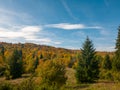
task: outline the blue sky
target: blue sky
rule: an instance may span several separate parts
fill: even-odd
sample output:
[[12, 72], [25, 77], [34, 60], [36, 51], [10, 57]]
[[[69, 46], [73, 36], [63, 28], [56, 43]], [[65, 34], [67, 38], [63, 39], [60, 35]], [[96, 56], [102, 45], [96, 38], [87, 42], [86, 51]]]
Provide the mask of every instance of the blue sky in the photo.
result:
[[97, 51], [114, 51], [116, 36], [117, 38], [117, 29], [120, 23], [119, 24], [120, 18], [120, 0], [0, 0], [0, 41], [16, 43], [21, 42], [21, 43], [30, 42], [38, 44], [52, 45], [51, 46], [67, 48], [72, 49], [80, 49], [87, 36], [92, 40]]

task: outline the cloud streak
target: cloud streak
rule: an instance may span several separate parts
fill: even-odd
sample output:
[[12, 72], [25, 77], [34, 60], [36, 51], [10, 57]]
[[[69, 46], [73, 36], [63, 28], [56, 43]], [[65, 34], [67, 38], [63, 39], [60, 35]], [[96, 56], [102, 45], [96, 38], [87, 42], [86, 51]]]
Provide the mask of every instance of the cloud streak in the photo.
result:
[[19, 25], [27, 23], [31, 23], [29, 22], [33, 21], [33, 17], [25, 12], [17, 12], [9, 9], [1, 8], [0, 9], [0, 26], [6, 26]]
[[60, 23], [58, 24], [53, 24], [45, 25], [46, 27], [57, 28], [67, 30], [82, 29], [101, 29], [103, 27], [97, 26], [87, 26], [83, 24], [76, 24], [64, 23]]
[[[17, 12], [13, 10], [11, 10], [4, 8], [0, 8], [0, 41], [7, 42], [31, 42], [39, 44], [46, 44], [50, 45], [53, 44], [57, 45], [62, 43], [61, 42], [54, 40], [50, 38], [49, 37], [50, 34], [47, 35], [48, 32], [44, 31], [43, 33], [43, 29], [44, 27], [40, 25], [39, 26], [37, 25], [35, 26], [30, 24], [35, 22], [34, 21], [34, 20], [32, 16], [25, 12]], [[39, 35], [41, 36], [38, 36]]]
[[71, 10], [68, 6], [64, 0], [61, 0], [62, 3], [66, 11], [68, 12], [69, 16], [76, 20], [78, 20], [78, 18], [76, 18], [73, 14]]
[[107, 8], [108, 6], [109, 8], [109, 1], [108, 0], [104, 0], [104, 2]]
[[[39, 44], [55, 44], [56, 45], [61, 44], [61, 42], [52, 40], [51, 38], [44, 37], [44, 33], [42, 36], [43, 37], [40, 37], [36, 34], [39, 33], [39, 34], [42, 33], [43, 29], [42, 26], [23, 26], [25, 27], [20, 26], [22, 27], [18, 27], [4, 28], [0, 28], [0, 40], [3, 41], [10, 41], [15, 42], [19, 41], [17, 42], [23, 41], [28, 42], [33, 42]], [[20, 38], [20, 41], [19, 40]]]
[[5, 38], [24, 38], [25, 39], [36, 38], [35, 33], [40, 32], [38, 31], [42, 30], [40, 27], [36, 26], [26, 26], [24, 27], [19, 30], [17, 30], [15, 31], [4, 28], [0, 28], [0, 37]]
[[102, 46], [98, 46], [96, 50], [97, 51], [106, 51], [111, 52], [115, 51], [115, 50], [114, 46], [108, 46], [110, 45], [106, 46], [104, 46], [100, 45]]

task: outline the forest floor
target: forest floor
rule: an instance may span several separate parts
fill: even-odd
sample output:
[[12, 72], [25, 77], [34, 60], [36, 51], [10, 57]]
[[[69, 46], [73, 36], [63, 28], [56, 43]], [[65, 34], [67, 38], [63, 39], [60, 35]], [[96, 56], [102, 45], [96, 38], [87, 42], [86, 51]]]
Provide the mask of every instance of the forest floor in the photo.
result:
[[[68, 68], [65, 70], [67, 71], [66, 76], [67, 74], [68, 79], [66, 83], [66, 85], [64, 89], [67, 90], [120, 90], [120, 83], [116, 83], [111, 81], [108, 81], [100, 80], [95, 83], [81, 84], [76, 84], [76, 80], [74, 74], [75, 73], [74, 69]], [[0, 83], [7, 82], [13, 84], [19, 84], [26, 79], [29, 78], [29, 75], [23, 75], [23, 77], [21, 78], [16, 79], [12, 80], [5, 80], [5, 78], [3, 77], [0, 78]]]

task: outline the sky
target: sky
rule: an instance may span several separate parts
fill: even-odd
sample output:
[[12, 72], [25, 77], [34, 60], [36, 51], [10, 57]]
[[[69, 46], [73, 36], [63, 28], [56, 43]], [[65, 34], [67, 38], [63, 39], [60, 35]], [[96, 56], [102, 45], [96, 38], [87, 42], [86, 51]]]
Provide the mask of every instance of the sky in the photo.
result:
[[115, 45], [118, 31], [118, 27], [120, 24], [120, 0], [0, 0], [0, 42], [19, 43], [33, 43], [52, 46], [65, 48], [70, 49], [78, 49], [82, 48], [82, 46], [87, 36], [91, 39], [97, 51], [114, 51], [115, 49]]

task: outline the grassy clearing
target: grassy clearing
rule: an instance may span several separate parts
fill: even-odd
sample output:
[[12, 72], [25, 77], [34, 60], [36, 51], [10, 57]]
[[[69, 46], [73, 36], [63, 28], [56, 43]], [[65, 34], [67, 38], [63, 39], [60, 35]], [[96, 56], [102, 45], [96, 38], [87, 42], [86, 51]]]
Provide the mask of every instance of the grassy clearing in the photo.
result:
[[29, 78], [30, 76], [30, 74], [23, 74], [21, 78], [14, 79], [10, 80], [6, 80], [5, 77], [0, 77], [0, 84], [6, 82], [4, 83], [9, 83], [15, 85], [17, 85], [21, 83], [25, 80]]
[[75, 74], [75, 70], [74, 70], [70, 68], [65, 69], [67, 70], [67, 73], [66, 74], [68, 78], [68, 80], [67, 80], [65, 89], [68, 90], [120, 90], [120, 83], [114, 83], [116, 82], [101, 80], [95, 82], [97, 83], [85, 84], [76, 84], [76, 80], [74, 74]]
[[85, 84], [81, 84], [77, 85], [77, 84], [70, 85], [65, 87], [65, 90], [120, 90], [120, 83], [104, 83], [106, 82], [101, 83], [97, 82], [99, 83]]
[[[120, 83], [116, 83], [111, 81], [108, 81], [100, 80], [95, 83], [91, 83], [90, 85], [90, 83], [86, 84], [77, 84], [76, 82], [75, 75], [74, 77], [75, 70], [71, 69], [72, 68], [67, 68], [66, 71], [67, 71], [66, 74], [68, 78], [68, 79], [65, 86], [61, 89], [64, 90], [120, 90]], [[23, 77], [21, 78], [16, 79], [12, 80], [5, 80], [5, 78], [3, 77], [0, 78], [0, 84], [4, 82], [11, 83], [9, 84], [17, 85], [24, 81], [25, 80], [29, 78], [29, 75], [23, 75]]]

